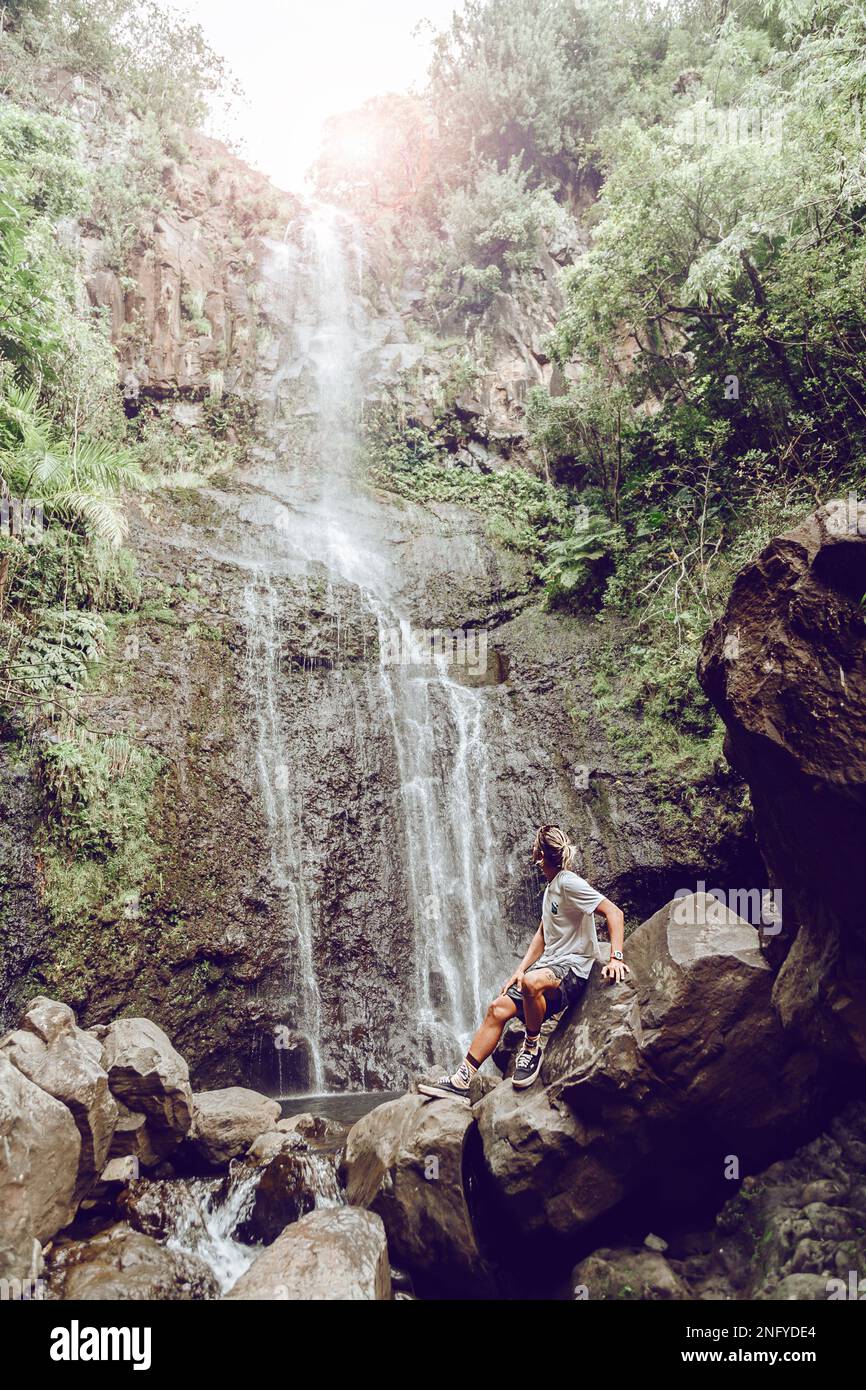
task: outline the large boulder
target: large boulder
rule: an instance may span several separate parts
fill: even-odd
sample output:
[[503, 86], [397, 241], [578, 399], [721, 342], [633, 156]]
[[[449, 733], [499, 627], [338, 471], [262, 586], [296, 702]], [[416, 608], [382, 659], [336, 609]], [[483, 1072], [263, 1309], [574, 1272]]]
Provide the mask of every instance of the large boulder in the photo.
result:
[[133, 1301], [198, 1300], [218, 1297], [219, 1287], [214, 1274], [203, 1260], [186, 1252], [171, 1249], [149, 1236], [120, 1223], [89, 1239], [61, 1242], [51, 1256], [49, 1262], [48, 1295], [50, 1299]]
[[275, 1130], [260, 1135], [250, 1147], [243, 1162], [236, 1165], [233, 1172], [247, 1171], [256, 1173], [257, 1179], [249, 1208], [238, 1229], [240, 1238], [253, 1242], [271, 1242], [290, 1224], [315, 1208], [319, 1200], [322, 1175], [326, 1178], [328, 1201], [337, 1202], [339, 1198], [335, 1156], [314, 1155], [298, 1132], [283, 1133]]
[[708, 1166], [721, 1175], [726, 1155], [737, 1154], [743, 1163], [765, 1156], [769, 1148], [797, 1135], [816, 1109], [819, 1085], [813, 1058], [793, 1051], [771, 1008], [772, 973], [759, 949], [756, 931], [711, 896], [698, 894], [672, 901], [629, 938], [630, 982], [607, 987], [596, 970], [580, 1006], [548, 1043], [540, 1079], [530, 1091], [516, 1092], [509, 1083], [500, 1084], [475, 1107], [487, 1168], [506, 1213], [527, 1233], [575, 1234], [656, 1174], [666, 1174], [702, 1149]]
[[370, 1212], [348, 1207], [311, 1212], [289, 1227], [261, 1254], [235, 1284], [227, 1298], [242, 1300], [319, 1300], [328, 1301], [387, 1300], [392, 1295], [385, 1230], [379, 1217]]
[[133, 1157], [141, 1168], [154, 1168], [161, 1162], [160, 1149], [154, 1147], [148, 1127], [147, 1117], [141, 1113], [130, 1110], [122, 1101], [117, 1101], [118, 1115], [109, 1152], [111, 1158]]
[[726, 610], [706, 638], [698, 670], [699, 679], [725, 722], [727, 758], [749, 784], [759, 844], [774, 887], [782, 889], [783, 943], [793, 941], [777, 979], [773, 1000], [784, 1022], [820, 1048], [845, 1061], [866, 1062], [866, 916], [862, 908], [860, 875], [866, 852], [866, 626], [860, 601], [866, 589], [866, 507], [853, 500], [832, 504], [773, 542], [736, 578]]
[[41, 1245], [71, 1221], [76, 1211], [81, 1138], [70, 1110], [24, 1076], [6, 1057], [0, 1054], [0, 1278], [31, 1279], [38, 1275], [41, 1262]]
[[339, 1164], [347, 1129], [343, 1124], [325, 1117], [304, 1113], [277, 1122], [276, 1129], [265, 1131], [254, 1140], [242, 1161], [233, 1166], [232, 1174], [254, 1173], [256, 1179], [253, 1193], [244, 1218], [238, 1228], [238, 1235], [243, 1241], [273, 1241], [287, 1225], [317, 1207], [340, 1205], [344, 1200], [340, 1181]]
[[160, 1157], [170, 1153], [189, 1131], [193, 1113], [193, 1096], [186, 1062], [174, 1049], [165, 1033], [152, 1021], [142, 1018], [120, 1018], [108, 1025], [97, 1026], [90, 1031], [102, 1044], [102, 1064], [107, 1070], [112, 1093], [130, 1110], [146, 1115], [149, 1147]]
[[202, 1162], [212, 1167], [222, 1167], [245, 1152], [260, 1135], [275, 1130], [281, 1111], [279, 1103], [247, 1088], [231, 1087], [223, 1089], [198, 1093], [194, 1096], [193, 1121], [188, 1137], [188, 1142]]
[[40, 997], [31, 1002], [18, 1029], [7, 1035], [0, 1044], [0, 1050], [22, 1074], [69, 1109], [81, 1136], [80, 1161], [76, 1195], [82, 1195], [101, 1172], [108, 1155], [118, 1114], [118, 1107], [110, 1092], [107, 1073], [101, 1063], [102, 1046], [92, 1035], [76, 1027], [74, 1014], [67, 1005]]
[[489, 1278], [476, 1239], [467, 1198], [467, 1184], [472, 1156], [466, 1152], [475, 1135], [471, 1108], [458, 1101], [432, 1100], [417, 1094], [410, 1094], [371, 1109], [349, 1130], [343, 1162], [343, 1175], [348, 1203], [373, 1210], [383, 1219], [393, 1262], [409, 1269], [415, 1278], [483, 1294]]
[[572, 1292], [575, 1299], [591, 1301], [661, 1301], [690, 1299], [692, 1294], [662, 1253], [646, 1249], [599, 1249], [576, 1266], [572, 1273]]
[[747, 1176], [716, 1217], [715, 1228], [705, 1236], [675, 1235], [664, 1259], [654, 1250], [600, 1249], [582, 1261], [572, 1273], [573, 1296], [584, 1299], [683, 1298], [706, 1300], [846, 1300], [866, 1297], [866, 1181], [866, 1102], [851, 1102], [820, 1136], [758, 1174]]

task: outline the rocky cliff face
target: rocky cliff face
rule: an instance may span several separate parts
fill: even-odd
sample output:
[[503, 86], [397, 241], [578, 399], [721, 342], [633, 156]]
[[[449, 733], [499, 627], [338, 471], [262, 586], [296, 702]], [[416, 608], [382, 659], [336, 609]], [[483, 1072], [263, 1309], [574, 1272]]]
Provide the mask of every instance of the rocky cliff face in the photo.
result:
[[[31, 778], [29, 762], [14, 745], [0, 742], [0, 783], [4, 792], [0, 809], [0, 977], [0, 999], [6, 1001], [24, 978], [49, 931], [49, 926], [39, 893], [39, 866], [34, 841], [41, 805], [38, 791]], [[12, 1022], [14, 1014], [4, 1006], [0, 1011], [3, 1021]]]
[[[245, 407], [244, 463], [206, 488], [133, 500], [131, 541], [143, 583], [143, 600], [119, 660], [85, 702], [87, 718], [101, 732], [130, 731], [162, 760], [151, 818], [154, 856], [136, 901], [47, 935], [16, 964], [10, 1022], [23, 995], [46, 988], [75, 1004], [87, 1024], [129, 1011], [157, 1018], [176, 1039], [201, 1083], [251, 1081], [271, 1091], [399, 1086], [421, 1060], [450, 1049], [536, 925], [540, 890], [525, 856], [535, 824], [554, 817], [572, 826], [586, 874], [636, 918], [696, 879], [717, 852], [696, 827], [671, 840], [647, 784], [621, 768], [594, 713], [591, 686], [597, 639], [589, 627], [542, 612], [512, 555], [492, 543], [478, 519], [450, 505], [414, 506], [347, 480], [359, 411], [388, 391], [402, 395], [421, 419], [450, 363], [448, 340], [430, 344], [419, 330], [413, 273], [395, 277], [380, 246], [343, 222], [332, 240], [317, 238], [315, 214], [277, 193], [215, 143], [192, 136], [191, 160], [168, 170], [169, 205], [140, 231], [126, 279], [106, 266], [95, 228], [82, 229], [91, 299], [109, 311], [129, 412], [154, 401], [180, 437], [204, 430], [202, 399], [216, 388]], [[461, 400], [473, 468], [499, 467], [524, 448], [519, 415], [529, 386], [555, 381], [541, 342], [557, 310], [556, 262], [544, 256], [532, 298], [498, 296], [482, 325], [492, 344], [476, 396]], [[406, 670], [383, 663], [382, 646], [405, 622], [415, 630], [484, 630], [489, 650], [477, 670]], [[285, 218], [285, 238], [263, 237]]]
[[845, 500], [828, 506], [790, 533], [776, 538], [757, 560], [737, 577], [726, 612], [706, 639], [699, 675], [726, 723], [728, 757], [750, 785], [760, 845], [772, 875], [783, 893], [783, 928], [778, 955], [787, 953], [774, 990], [774, 1003], [783, 1019], [817, 1046], [848, 1062], [866, 1061], [866, 940], [858, 873], [866, 845], [866, 791], [863, 752], [866, 729], [866, 629], [861, 602], [866, 585], [866, 526], [858, 504]]
[[255, 233], [265, 222], [285, 223], [297, 212], [297, 199], [276, 192], [264, 176], [258, 175], [217, 142], [191, 131], [188, 156], [181, 165], [167, 165], [163, 177], [166, 201], [157, 216], [140, 227], [123, 273], [105, 264], [104, 242], [97, 228], [84, 225], [81, 243], [91, 303], [107, 312], [112, 338], [120, 353], [124, 394], [133, 409], [140, 395], [175, 402], [183, 398], [198, 402], [212, 388], [216, 374], [227, 391], [239, 391], [249, 385], [256, 361], [258, 320], [255, 299]]

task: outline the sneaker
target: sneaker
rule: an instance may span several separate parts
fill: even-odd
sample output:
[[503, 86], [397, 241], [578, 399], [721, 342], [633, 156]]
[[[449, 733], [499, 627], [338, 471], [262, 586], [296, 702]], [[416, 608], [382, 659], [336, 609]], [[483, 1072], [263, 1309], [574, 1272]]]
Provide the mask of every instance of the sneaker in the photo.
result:
[[523, 1089], [529, 1087], [535, 1080], [539, 1073], [543, 1058], [542, 1048], [538, 1046], [533, 1053], [523, 1048], [517, 1058], [512, 1079], [514, 1089]]
[[451, 1098], [456, 1099], [467, 1105], [470, 1103], [469, 1088], [456, 1086], [453, 1082], [450, 1075], [445, 1074], [434, 1082], [419, 1084], [417, 1089], [420, 1094], [434, 1098]]

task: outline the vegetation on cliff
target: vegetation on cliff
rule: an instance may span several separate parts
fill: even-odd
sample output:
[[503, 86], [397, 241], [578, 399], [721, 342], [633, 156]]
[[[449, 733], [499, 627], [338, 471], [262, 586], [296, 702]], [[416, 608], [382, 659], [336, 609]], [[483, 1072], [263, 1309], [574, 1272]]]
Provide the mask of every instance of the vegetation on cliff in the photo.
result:
[[[181, 129], [201, 119], [209, 98], [226, 83], [223, 66], [195, 28], [158, 7], [124, 0], [65, 0], [49, 5], [35, 1], [4, 6], [0, 67], [0, 592], [0, 717], [5, 733], [21, 739], [44, 791], [46, 809], [40, 849], [44, 898], [59, 921], [81, 923], [90, 912], [134, 900], [148, 873], [153, 850], [147, 826], [158, 759], [124, 732], [93, 729], [88, 719], [87, 694], [100, 686], [105, 662], [117, 657], [121, 630], [135, 614], [141, 600], [132, 557], [123, 545], [127, 532], [126, 497], [131, 491], [209, 471], [223, 454], [218, 418], [225, 409], [214, 392], [212, 440], [194, 455], [166, 437], [149, 417], [133, 424], [124, 413], [118, 357], [104, 314], [91, 306], [83, 279], [79, 228], [99, 237], [103, 262], [121, 271], [144, 217], [166, 203], [165, 167], [181, 152]], [[81, 126], [65, 114], [69, 88], [80, 81], [95, 85], [104, 100], [97, 147], [85, 146]], [[123, 143], [111, 123], [121, 109], [141, 123], [142, 140]]]
[[[622, 0], [470, 0], [437, 41], [426, 95], [381, 97], [337, 121], [317, 171], [320, 189], [388, 233], [397, 291], [413, 277], [404, 317], [417, 344], [458, 344], [431, 400], [421, 373], [367, 415], [369, 456], [375, 482], [420, 502], [454, 501], [483, 514], [492, 538], [519, 558], [510, 575], [568, 624], [599, 620], [594, 662], [595, 702], [627, 764], [650, 772], [654, 796], [693, 808], [721, 756], [721, 727], [693, 677], [698, 648], [741, 566], [786, 522], [862, 477], [864, 312], [859, 111], [864, 82], [862, 17], [843, 4]], [[268, 352], [265, 315], [216, 328], [206, 292], [180, 274], [176, 299], [184, 344], [205, 343], [193, 401], [203, 428], [185, 433], [145, 388], [124, 409], [118, 369], [148, 358], [150, 325], [132, 309], [145, 250], [190, 190], [190, 132], [227, 77], [195, 27], [138, 0], [23, 0], [6, 6], [0, 45], [0, 473], [9, 519], [0, 538], [0, 717], [32, 756], [51, 814], [42, 830], [47, 896], [64, 922], [138, 892], [147, 874], [149, 801], [159, 767], [128, 728], [91, 728], [88, 695], [105, 689], [129, 632], [149, 617], [124, 540], [130, 491], [188, 484], [231, 467], [248, 420], [224, 381], [242, 332], [249, 361]], [[518, 305], [518, 334], [562, 265], [560, 320], [545, 342], [520, 342], [547, 383], [530, 392], [512, 435], [479, 434], [479, 392], [496, 314]], [[226, 159], [203, 163], [184, 214], [221, 205], [219, 229], [238, 281], [254, 274], [248, 235], [284, 231], [286, 204], [262, 179], [253, 196], [232, 187]], [[121, 302], [119, 313], [92, 308], [84, 280], [82, 242]], [[369, 135], [367, 159], [341, 160], [341, 133]], [[385, 273], [371, 257], [366, 284]]]
[[[326, 187], [391, 227], [397, 254], [422, 265], [430, 325], [461, 322], [468, 336], [485, 331], [485, 310], [504, 287], [531, 297], [539, 247], [556, 245], [564, 212], [575, 213], [589, 242], [563, 274], [564, 309], [545, 349], [557, 367], [552, 386], [531, 392], [525, 418], [531, 465], [548, 500], [511, 538], [532, 555], [549, 603], [566, 611], [593, 608], [628, 634], [599, 675], [599, 697], [628, 753], [688, 779], [706, 774], [720, 751], [720, 725], [694, 679], [700, 641], [724, 602], [734, 575], [775, 534], [821, 501], [856, 487], [865, 472], [862, 109], [866, 80], [864, 15], [850, 4], [791, 0], [676, 0], [662, 7], [633, 0], [575, 5], [568, 0], [472, 0], [438, 39], [425, 105], [389, 106], [390, 134], [379, 161], [338, 175], [334, 153], [321, 164]], [[437, 465], [447, 492], [494, 511], [502, 485], [500, 472], [473, 473], [442, 442], [440, 420], [425, 444], [413, 425], [399, 437], [392, 418], [382, 446], [382, 415], [373, 422], [373, 455], [388, 454], [398, 488], [429, 495]], [[400, 119], [413, 129], [412, 154], [393, 164]]]

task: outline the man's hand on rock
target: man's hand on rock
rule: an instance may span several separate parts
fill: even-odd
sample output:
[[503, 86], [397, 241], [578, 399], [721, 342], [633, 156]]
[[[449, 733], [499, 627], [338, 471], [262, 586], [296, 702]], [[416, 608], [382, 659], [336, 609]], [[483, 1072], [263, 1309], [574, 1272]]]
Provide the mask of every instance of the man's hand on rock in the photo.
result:
[[612, 958], [602, 969], [602, 976], [605, 981], [609, 983], [620, 983], [624, 981], [630, 973], [629, 967], [623, 961]]

